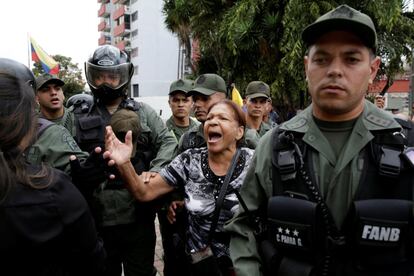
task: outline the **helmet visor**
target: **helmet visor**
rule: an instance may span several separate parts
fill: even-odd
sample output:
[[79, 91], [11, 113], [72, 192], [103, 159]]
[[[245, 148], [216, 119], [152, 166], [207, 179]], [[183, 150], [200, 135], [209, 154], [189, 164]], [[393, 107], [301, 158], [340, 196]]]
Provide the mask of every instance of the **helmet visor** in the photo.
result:
[[130, 79], [130, 64], [128, 63], [112, 66], [98, 66], [88, 62], [86, 64], [86, 77], [89, 85], [96, 89], [100, 88], [104, 85], [113, 89], [118, 89], [128, 83]]

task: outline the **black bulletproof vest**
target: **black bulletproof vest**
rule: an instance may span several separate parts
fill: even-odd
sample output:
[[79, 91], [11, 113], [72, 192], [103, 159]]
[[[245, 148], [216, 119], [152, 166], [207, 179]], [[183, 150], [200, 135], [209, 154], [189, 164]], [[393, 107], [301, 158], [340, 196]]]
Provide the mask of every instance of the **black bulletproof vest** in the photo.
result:
[[[298, 275], [408, 275], [409, 271], [414, 271], [412, 237], [413, 230], [412, 211], [413, 190], [414, 178], [413, 169], [400, 157], [405, 145], [412, 145], [413, 133], [412, 123], [408, 123], [404, 128], [406, 139], [389, 132], [373, 132], [375, 138], [360, 153], [364, 161], [364, 168], [354, 202], [355, 207], [351, 209], [342, 229], [330, 228], [334, 230], [327, 239], [324, 227], [318, 227], [324, 220], [318, 217], [313, 220], [319, 230], [312, 229], [318, 233], [305, 251], [296, 250], [292, 245], [298, 242], [292, 235], [281, 235], [285, 240], [281, 250], [278, 249], [281, 256], [280, 267], [296, 267]], [[315, 214], [320, 217], [324, 216], [318, 201], [315, 197], [314, 187], [306, 184], [306, 178], [316, 185], [315, 173], [312, 160], [313, 150], [301, 141], [301, 134], [291, 133], [297, 148], [285, 138], [287, 133], [277, 128], [272, 132], [273, 146], [272, 166], [273, 192], [274, 197], [270, 200], [277, 201], [275, 205], [285, 210], [277, 210], [277, 214], [283, 214], [279, 222], [279, 217], [267, 220], [276, 224], [285, 219], [288, 221], [298, 214]], [[388, 227], [386, 222], [391, 220], [383, 209], [407, 210], [408, 222], [401, 229], [407, 229], [401, 241], [406, 243], [399, 247], [391, 242], [383, 243], [388, 239], [392, 240], [392, 230], [400, 234], [400, 228], [396, 227]], [[327, 252], [336, 252], [329, 256], [330, 267], [322, 273], [323, 259]], [[342, 241], [340, 246], [330, 244], [331, 235], [336, 241], [338, 237]], [[291, 275], [292, 270], [282, 268], [278, 275]], [[303, 170], [299, 170], [301, 160], [297, 153], [297, 149], [303, 154]], [[394, 258], [396, 263], [387, 265], [387, 261], [391, 256], [399, 256]], [[287, 204], [283, 198], [294, 198], [294, 204]], [[333, 225], [330, 212], [324, 217]], [[373, 214], [373, 218], [364, 220], [365, 213]], [[276, 235], [279, 240], [277, 229], [273, 229], [272, 235]], [[309, 218], [304, 218], [304, 225], [309, 225]], [[301, 224], [296, 221], [290, 225], [297, 225], [299, 230]], [[301, 205], [310, 207], [299, 211]], [[267, 216], [274, 212], [269, 208]], [[315, 202], [317, 207], [311, 208]], [[379, 247], [375, 247], [375, 241]], [[362, 241], [361, 236], [366, 239]]]
[[[74, 111], [75, 117], [76, 133], [75, 138], [79, 146], [83, 151], [92, 152], [97, 146], [104, 148], [105, 143], [104, 142], [105, 128], [109, 123], [111, 116], [104, 106], [94, 104], [88, 109], [83, 108], [83, 109], [75, 107]], [[138, 137], [136, 154], [132, 159], [135, 168], [138, 173], [149, 170], [151, 160], [155, 157], [151, 146], [147, 140], [142, 137]], [[131, 99], [126, 99], [120, 104], [120, 108], [126, 108], [138, 112], [140, 105], [139, 103]]]

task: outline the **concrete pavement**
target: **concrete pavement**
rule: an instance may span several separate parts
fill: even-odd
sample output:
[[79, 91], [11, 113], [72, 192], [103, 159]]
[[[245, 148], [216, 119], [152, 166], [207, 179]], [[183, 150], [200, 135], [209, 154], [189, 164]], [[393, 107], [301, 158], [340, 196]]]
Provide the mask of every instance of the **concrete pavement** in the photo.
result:
[[163, 270], [164, 266], [163, 259], [163, 251], [161, 235], [159, 230], [159, 226], [158, 219], [157, 217], [155, 222], [156, 228], [156, 235], [157, 235], [155, 252], [154, 261], [154, 265], [157, 270], [157, 275], [159, 276], [163, 276]]

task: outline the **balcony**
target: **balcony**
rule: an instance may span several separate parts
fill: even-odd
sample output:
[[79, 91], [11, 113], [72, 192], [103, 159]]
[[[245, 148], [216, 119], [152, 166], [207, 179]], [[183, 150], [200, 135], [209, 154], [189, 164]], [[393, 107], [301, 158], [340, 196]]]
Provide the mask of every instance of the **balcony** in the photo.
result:
[[98, 17], [108, 17], [110, 15], [106, 8], [106, 5], [104, 4], [103, 3], [98, 12]]
[[130, 44], [129, 40], [123, 40], [119, 42], [116, 44], [116, 48], [117, 47], [121, 50], [125, 50], [126, 48], [130, 46]]
[[129, 23], [122, 23], [114, 28], [113, 35], [116, 36], [121, 36], [125, 34], [129, 34], [130, 32], [130, 28]]
[[113, 19], [114, 20], [115, 20], [124, 15], [125, 13], [125, 8], [122, 4], [118, 9], [114, 11], [112, 15]]
[[98, 40], [98, 44], [99, 46], [107, 44], [110, 44], [110, 37], [107, 37], [103, 35], [101, 35], [101, 36]]
[[99, 23], [98, 26], [98, 30], [99, 32], [104, 31], [109, 31], [110, 29], [109, 23], [108, 25], [106, 21], [103, 21]]

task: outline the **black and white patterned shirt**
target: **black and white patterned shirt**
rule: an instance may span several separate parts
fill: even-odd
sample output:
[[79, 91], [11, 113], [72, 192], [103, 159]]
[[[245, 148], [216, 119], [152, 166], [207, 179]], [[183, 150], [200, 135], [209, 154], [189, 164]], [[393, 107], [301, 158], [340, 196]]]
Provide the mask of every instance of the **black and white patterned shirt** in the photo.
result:
[[[176, 188], [184, 188], [185, 196], [185, 204], [188, 214], [187, 243], [187, 250], [193, 251], [198, 251], [206, 247], [210, 230], [211, 221], [214, 213], [216, 199], [219, 193], [225, 177], [215, 175], [209, 167], [207, 155], [208, 155], [207, 148], [200, 148], [188, 149], [179, 155], [168, 165], [161, 170], [160, 174], [168, 184]], [[250, 164], [254, 150], [247, 148], [241, 148], [240, 156], [230, 181], [220, 215], [211, 246], [216, 257], [229, 256], [229, 236], [223, 233], [223, 227], [225, 222], [232, 218], [238, 209], [238, 200], [234, 191], [240, 189]]]

